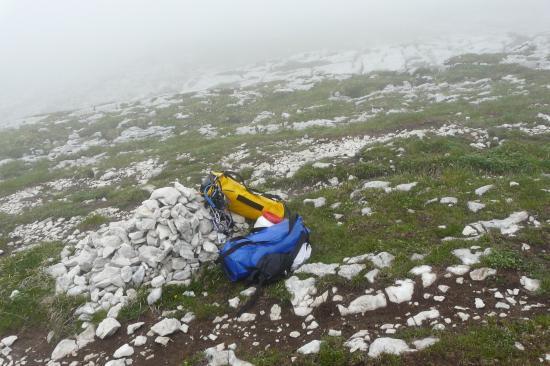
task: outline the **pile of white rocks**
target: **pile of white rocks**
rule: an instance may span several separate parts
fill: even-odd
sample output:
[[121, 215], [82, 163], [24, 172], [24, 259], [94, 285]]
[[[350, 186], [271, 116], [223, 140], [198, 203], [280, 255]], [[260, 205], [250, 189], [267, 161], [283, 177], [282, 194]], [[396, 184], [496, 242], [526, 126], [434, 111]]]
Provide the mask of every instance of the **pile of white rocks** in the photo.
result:
[[[110, 310], [111, 315], [116, 315], [121, 307], [136, 295], [135, 287], [148, 285], [152, 287], [147, 300], [151, 305], [161, 297], [163, 284], [189, 284], [192, 275], [202, 263], [214, 261], [218, 255], [218, 244], [225, 240], [225, 236], [215, 231], [211, 221], [209, 211], [204, 207], [203, 200], [199, 193], [176, 182], [173, 187], [160, 188], [153, 191], [150, 198], [134, 211], [134, 215], [131, 219], [112, 223], [84, 237], [73, 247], [68, 245], [61, 253], [61, 262], [49, 267], [48, 271], [56, 280], [56, 292], [74, 296], [83, 294], [89, 295], [90, 301], [75, 311], [80, 320], [88, 321], [100, 309]], [[244, 219], [238, 221], [238, 227], [244, 228]]]

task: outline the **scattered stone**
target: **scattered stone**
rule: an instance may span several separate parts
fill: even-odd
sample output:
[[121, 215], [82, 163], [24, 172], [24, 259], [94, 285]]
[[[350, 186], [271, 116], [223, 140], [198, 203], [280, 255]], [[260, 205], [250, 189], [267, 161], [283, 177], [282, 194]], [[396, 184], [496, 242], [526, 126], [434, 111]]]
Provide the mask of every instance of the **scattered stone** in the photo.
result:
[[5, 347], [11, 347], [15, 342], [18, 338], [19, 337], [15, 335], [11, 335], [6, 337], [1, 340], [0, 341], [0, 345], [2, 345]]
[[442, 204], [446, 204], [450, 206], [452, 206], [458, 203], [458, 199], [455, 197], [444, 197], [439, 200], [439, 202]]
[[413, 183], [400, 184], [394, 187], [394, 190], [399, 191], [407, 192], [409, 191], [416, 186], [418, 182], [411, 182]]
[[308, 204], [309, 203], [313, 204], [314, 207], [317, 208], [323, 207], [326, 203], [326, 198], [322, 197], [318, 197], [320, 198], [312, 199], [304, 199], [304, 204]]
[[[481, 257], [490, 254], [491, 251], [489, 247], [483, 251], [469, 249], [467, 248], [463, 248], [459, 249], [455, 249], [451, 253], [460, 259], [464, 265], [471, 265], [479, 263]], [[466, 267], [461, 267], [455, 266], [455, 268], [464, 268]], [[459, 275], [461, 274], [456, 274]]]
[[376, 255], [375, 255], [371, 258], [370, 259], [373, 264], [378, 268], [383, 268], [390, 267], [392, 263], [395, 258], [395, 256], [387, 252], [381, 252]]
[[370, 271], [365, 274], [365, 277], [370, 284], [374, 283], [380, 272], [380, 270], [376, 268]]
[[461, 276], [469, 272], [470, 270], [470, 266], [468, 265], [457, 265], [455, 266], [450, 266], [446, 268], [446, 271], [452, 274], [459, 276]]
[[52, 360], [56, 361], [77, 352], [78, 351], [78, 347], [75, 340], [69, 339], [62, 339], [57, 345], [52, 352], [51, 357]]
[[235, 297], [233, 298], [228, 300], [229, 306], [236, 309], [239, 305], [240, 303], [240, 299], [239, 297]]
[[412, 274], [417, 276], [422, 274], [424, 273], [428, 273], [432, 271], [432, 267], [427, 265], [420, 265], [422, 266], [417, 266], [412, 268], [409, 272]]
[[523, 275], [520, 279], [520, 283], [527, 291], [534, 292], [538, 291], [540, 287], [540, 280], [534, 279], [529, 278]]
[[350, 353], [357, 351], [366, 352], [368, 348], [368, 343], [366, 343], [370, 341], [370, 338], [368, 330], [360, 330], [351, 336], [344, 344], [346, 347], [350, 349]]
[[484, 208], [485, 208], [485, 204], [473, 201], [469, 201], [467, 204], [469, 210], [475, 213]]
[[475, 298], [475, 307], [478, 309], [484, 308], [485, 306], [485, 304], [482, 299], [478, 298]]
[[321, 344], [322, 344], [322, 341], [318, 340], [313, 340], [298, 349], [297, 352], [306, 355], [319, 353]]
[[78, 349], [81, 349], [89, 344], [90, 344], [95, 341], [95, 327], [93, 324], [89, 324], [76, 338], [76, 341]]
[[407, 301], [411, 301], [414, 290], [414, 282], [408, 278], [404, 280], [396, 280], [395, 283], [397, 285], [385, 288], [385, 291], [388, 297], [389, 301], [399, 304]]
[[240, 295], [243, 296], [249, 297], [253, 295], [256, 291], [256, 287], [250, 287], [240, 292]]
[[494, 185], [490, 184], [492, 185], [487, 185], [480, 187], [475, 190], [475, 194], [479, 196], [481, 196], [483, 195], [490, 190], [494, 188]]
[[101, 339], [104, 339], [114, 334], [121, 326], [121, 325], [116, 319], [112, 318], [105, 318], [104, 320], [100, 322], [96, 330], [96, 336]]
[[385, 190], [385, 189], [390, 187], [390, 182], [384, 181], [368, 181], [370, 182], [366, 182], [363, 186], [363, 189], [381, 189]]
[[122, 358], [132, 356], [134, 353], [134, 348], [127, 344], [125, 344], [120, 347], [114, 352], [113, 357], [119, 359], [117, 358]]
[[181, 318], [181, 322], [184, 323], [189, 323], [195, 319], [196, 317], [194, 313], [192, 312], [188, 312], [184, 315], [185, 316]]
[[127, 333], [128, 335], [132, 335], [135, 331], [142, 327], [145, 323], [143, 322], [136, 322], [138, 323], [131, 324], [127, 326]]
[[313, 309], [312, 306], [314, 300], [313, 297], [317, 292], [315, 285], [315, 278], [309, 278], [302, 280], [295, 276], [292, 276], [285, 281], [285, 286], [291, 295], [291, 301], [296, 315], [304, 317], [310, 314]]
[[450, 288], [449, 286], [445, 285], [438, 285], [438, 289], [443, 293], [447, 293], [447, 292]]
[[280, 305], [276, 304], [275, 304], [271, 307], [270, 312], [270, 320], [273, 321], [281, 320], [281, 309]]
[[328, 336], [339, 337], [341, 336], [342, 332], [339, 330], [329, 329], [328, 334]]
[[502, 235], [509, 235], [513, 234], [518, 231], [519, 231], [520, 227], [518, 224], [524, 221], [528, 221], [529, 215], [526, 211], [513, 212], [508, 218], [502, 219], [495, 219], [487, 221], [480, 221], [467, 225], [463, 230], [462, 234], [466, 236], [476, 235], [480, 235], [484, 233], [489, 229], [499, 229]]
[[371, 216], [373, 213], [372, 209], [369, 207], [363, 207], [361, 210], [361, 215], [364, 216]]
[[146, 344], [147, 340], [147, 338], [146, 336], [138, 335], [133, 342], [134, 346], [136, 347], [140, 347]]
[[376, 295], [363, 295], [357, 298], [351, 302], [347, 308], [341, 305], [337, 306], [340, 313], [343, 316], [351, 314], [361, 313], [364, 314], [365, 312], [375, 310], [379, 308], [386, 307], [387, 303], [386, 298], [383, 293], [380, 293]]
[[419, 312], [419, 313], [414, 316], [407, 319], [407, 325], [410, 326], [421, 326], [424, 321], [433, 319], [437, 319], [440, 315], [439, 311], [435, 309], [431, 309], [433, 310], [428, 310]]
[[485, 267], [483, 267], [473, 270], [469, 273], [470, 278], [475, 281], [482, 281], [486, 279], [487, 277], [491, 276], [495, 276], [497, 272], [495, 269], [493, 269]]
[[364, 269], [367, 267], [363, 264], [348, 264], [340, 266], [340, 267], [338, 271], [338, 275], [347, 279], [347, 280], [351, 280], [352, 279], [357, 275]]
[[170, 338], [165, 336], [157, 336], [154, 341], [159, 344], [163, 345], [164, 346], [168, 346], [166, 345], [170, 342]]
[[437, 277], [436, 273], [428, 272], [427, 273], [423, 273], [421, 276], [422, 283], [424, 288], [426, 288], [430, 286], [436, 281]]
[[242, 313], [237, 320], [239, 322], [250, 322], [255, 320], [256, 318], [256, 314], [252, 313]]
[[422, 350], [431, 346], [438, 342], [439, 342], [439, 338], [432, 337], [428, 337], [423, 339], [413, 341], [412, 343], [417, 350]]
[[209, 348], [204, 351], [205, 356], [209, 366], [224, 366], [228, 365], [233, 366], [253, 366], [252, 364], [242, 360], [238, 359], [235, 355], [234, 350], [231, 349], [227, 350], [223, 350], [223, 344], [218, 346]]
[[400, 339], [397, 339], [385, 337], [381, 337], [374, 340], [370, 347], [368, 352], [368, 356], [374, 358], [379, 356], [384, 353], [388, 354], [399, 355], [406, 352], [411, 351], [406, 342]]
[[181, 323], [178, 319], [170, 318], [165, 318], [158, 322], [154, 325], [151, 327], [151, 331], [158, 335], [162, 337], [169, 335], [177, 331], [181, 327]]
[[289, 336], [292, 338], [298, 338], [300, 336], [300, 332], [296, 331], [291, 331], [293, 332], [290, 332]]
[[312, 274], [319, 277], [322, 277], [326, 275], [336, 275], [336, 270], [340, 265], [335, 263], [333, 264], [317, 263], [306, 263], [296, 270], [295, 273], [305, 273]]

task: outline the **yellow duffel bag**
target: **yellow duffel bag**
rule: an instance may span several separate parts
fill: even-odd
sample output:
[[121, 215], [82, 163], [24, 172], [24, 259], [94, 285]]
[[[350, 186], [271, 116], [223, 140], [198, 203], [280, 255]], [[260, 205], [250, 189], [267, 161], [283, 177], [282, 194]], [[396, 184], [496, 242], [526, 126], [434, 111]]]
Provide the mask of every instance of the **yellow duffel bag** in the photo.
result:
[[228, 207], [230, 211], [243, 216], [248, 219], [255, 220], [264, 212], [268, 212], [278, 217], [283, 218], [285, 214], [285, 208], [280, 197], [266, 193], [260, 192], [247, 187], [241, 176], [233, 172], [226, 171], [222, 172], [212, 172], [221, 188], [223, 193], [229, 202]]

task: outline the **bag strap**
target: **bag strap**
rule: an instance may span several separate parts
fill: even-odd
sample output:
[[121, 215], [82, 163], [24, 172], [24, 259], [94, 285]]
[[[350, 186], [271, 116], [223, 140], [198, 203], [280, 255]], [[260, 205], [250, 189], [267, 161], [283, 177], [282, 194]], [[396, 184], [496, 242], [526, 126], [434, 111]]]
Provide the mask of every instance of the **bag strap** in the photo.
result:
[[263, 244], [266, 242], [264, 241], [252, 241], [248, 239], [244, 238], [246, 239], [236, 244], [232, 247], [230, 248], [226, 251], [220, 254], [219, 259], [222, 259], [230, 255], [242, 247], [248, 245], [258, 245]]
[[[232, 239], [233, 241], [242, 240], [229, 249], [225, 252], [221, 253], [218, 259], [221, 260], [226, 257], [230, 255], [242, 247], [248, 245], [258, 245], [266, 243], [266, 241], [253, 241], [246, 237], [248, 236], [239, 236]], [[299, 216], [298, 214], [290, 214], [288, 220], [288, 233], [292, 232], [297, 220], [298, 220]], [[261, 231], [267, 229], [269, 229], [265, 227], [260, 228], [252, 228], [249, 234]], [[305, 241], [307, 241], [309, 235], [306, 230], [306, 237]], [[301, 236], [299, 240], [303, 240]], [[299, 243], [301, 244], [296, 246], [299, 246], [303, 243]]]
[[[237, 312], [237, 316], [241, 315], [248, 310], [255, 304], [262, 293], [265, 286], [265, 278], [261, 274], [257, 277], [259, 277], [258, 283], [255, 287], [255, 291], [253, 295], [248, 299], [246, 303], [243, 304]], [[258, 273], [253, 273], [254, 276]]]
[[222, 171], [222, 174], [238, 182], [244, 186], [245, 186], [245, 188], [249, 189], [245, 182], [244, 178], [238, 173], [233, 171], [225, 170], [227, 171]]
[[[238, 316], [250, 309], [257, 301], [263, 292], [267, 281], [266, 275], [258, 269], [254, 269], [247, 279], [246, 282], [250, 284], [257, 278], [259, 283], [255, 286], [256, 290], [246, 303], [241, 306], [237, 313], [237, 317]], [[301, 248], [305, 243], [309, 241], [309, 235], [307, 231], [301, 233], [296, 246], [290, 254], [286, 259], [283, 266], [284, 270], [280, 273], [282, 274], [290, 270], [293, 263]]]

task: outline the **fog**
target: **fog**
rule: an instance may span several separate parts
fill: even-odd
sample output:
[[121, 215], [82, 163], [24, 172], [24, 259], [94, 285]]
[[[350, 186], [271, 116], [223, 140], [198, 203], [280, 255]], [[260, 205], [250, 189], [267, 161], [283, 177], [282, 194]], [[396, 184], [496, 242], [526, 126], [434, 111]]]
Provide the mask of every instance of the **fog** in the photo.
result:
[[157, 93], [178, 91], [185, 81], [197, 73], [207, 70], [223, 70], [268, 59], [288, 56], [295, 53], [320, 49], [350, 49], [382, 44], [409, 42], [453, 35], [480, 35], [511, 32], [526, 34], [550, 31], [550, 0], [379, 0], [375, 1], [273, 0], [159, 0], [153, 1], [131, 0], [91, 0], [85, 1], [63, 0], [0, 0], [0, 122], [26, 115], [91, 105], [97, 103], [133, 98]]

